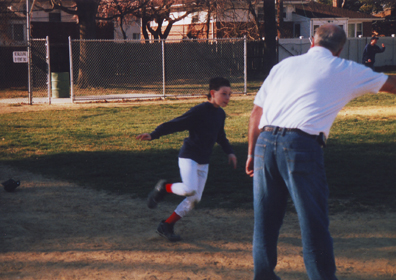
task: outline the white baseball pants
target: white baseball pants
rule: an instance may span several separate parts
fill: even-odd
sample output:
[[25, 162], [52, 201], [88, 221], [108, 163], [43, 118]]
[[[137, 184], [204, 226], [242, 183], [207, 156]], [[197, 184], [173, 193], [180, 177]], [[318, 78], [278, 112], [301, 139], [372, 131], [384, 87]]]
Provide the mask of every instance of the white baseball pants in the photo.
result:
[[180, 217], [183, 217], [195, 207], [195, 205], [199, 203], [202, 197], [202, 195], [206, 182], [208, 174], [209, 164], [199, 164], [191, 159], [183, 158], [178, 159], [179, 166], [182, 182], [177, 183], [173, 183], [171, 187], [173, 193], [182, 196], [187, 196], [177, 207], [175, 211]]

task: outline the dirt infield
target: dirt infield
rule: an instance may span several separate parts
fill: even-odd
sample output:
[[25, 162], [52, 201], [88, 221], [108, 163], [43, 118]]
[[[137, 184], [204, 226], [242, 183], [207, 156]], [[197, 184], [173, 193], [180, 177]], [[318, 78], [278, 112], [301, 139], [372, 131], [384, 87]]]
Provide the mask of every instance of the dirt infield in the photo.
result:
[[[219, 210], [197, 209], [176, 226], [176, 232], [182, 234], [183, 242], [171, 243], [158, 236], [155, 231], [158, 222], [172, 211], [175, 205], [164, 202], [156, 210], [149, 210], [143, 201], [127, 195], [116, 195], [84, 188], [67, 182], [57, 181], [0, 165], [0, 178], [1, 182], [11, 177], [21, 180], [21, 185], [13, 194], [0, 189], [0, 279], [201, 279], [253, 279], [252, 244], [253, 212], [249, 210]], [[396, 275], [396, 213], [356, 213], [331, 216], [331, 230], [334, 240], [339, 279], [394, 279]], [[279, 260], [277, 270], [282, 279], [307, 279], [303, 262], [300, 234], [296, 216], [289, 212], [283, 226], [279, 244]]]

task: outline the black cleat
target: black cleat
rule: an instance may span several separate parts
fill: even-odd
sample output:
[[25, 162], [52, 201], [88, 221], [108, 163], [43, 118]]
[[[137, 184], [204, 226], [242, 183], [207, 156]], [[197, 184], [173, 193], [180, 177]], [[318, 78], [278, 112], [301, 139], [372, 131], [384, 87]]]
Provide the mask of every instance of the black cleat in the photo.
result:
[[167, 182], [168, 181], [161, 179], [163, 180], [159, 180], [153, 190], [149, 193], [147, 203], [148, 208], [152, 209], [156, 208], [158, 203], [162, 201], [167, 192], [166, 191], [165, 185]]
[[172, 242], [176, 242], [181, 240], [181, 236], [179, 235], [174, 234], [174, 224], [170, 224], [165, 222], [163, 219], [157, 228], [157, 233], [161, 236], [168, 239], [168, 240]]

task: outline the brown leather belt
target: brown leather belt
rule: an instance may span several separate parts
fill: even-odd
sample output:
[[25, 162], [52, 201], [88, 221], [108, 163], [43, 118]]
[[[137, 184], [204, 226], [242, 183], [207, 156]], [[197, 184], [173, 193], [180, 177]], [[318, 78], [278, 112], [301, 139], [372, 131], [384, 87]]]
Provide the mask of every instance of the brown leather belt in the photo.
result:
[[262, 130], [262, 131], [271, 132], [274, 134], [278, 133], [279, 132], [283, 134], [283, 133], [290, 132], [295, 132], [301, 135], [303, 135], [314, 139], [318, 142], [320, 146], [324, 148], [326, 145], [326, 138], [323, 132], [322, 131], [319, 135], [315, 135], [309, 134], [299, 129], [293, 128], [286, 128], [275, 126], [264, 126]]
[[315, 135], [309, 134], [299, 129], [293, 128], [286, 128], [275, 126], [264, 126], [262, 129], [262, 131], [270, 132], [274, 132], [275, 135], [278, 132], [295, 132], [299, 134], [303, 135], [316, 139], [318, 136], [319, 135]]

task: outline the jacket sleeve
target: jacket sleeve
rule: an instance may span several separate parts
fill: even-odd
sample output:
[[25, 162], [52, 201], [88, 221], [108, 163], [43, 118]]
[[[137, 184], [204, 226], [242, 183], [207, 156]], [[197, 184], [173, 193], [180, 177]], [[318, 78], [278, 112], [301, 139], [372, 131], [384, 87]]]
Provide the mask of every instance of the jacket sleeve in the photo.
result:
[[221, 146], [223, 150], [227, 155], [232, 154], [234, 153], [233, 149], [226, 136], [226, 134], [224, 130], [224, 120], [223, 122], [223, 128], [219, 131], [218, 135], [217, 140], [216, 142]]
[[164, 123], [158, 126], [154, 131], [150, 133], [152, 140], [160, 138], [162, 136], [186, 130], [188, 130], [191, 122], [194, 117], [194, 115], [195, 111], [193, 107], [191, 109], [182, 115], [170, 121]]
[[382, 48], [378, 46], [378, 51], [376, 52], [380, 53], [384, 52], [386, 48], [384, 47]]

